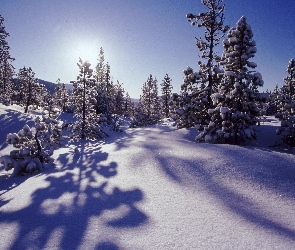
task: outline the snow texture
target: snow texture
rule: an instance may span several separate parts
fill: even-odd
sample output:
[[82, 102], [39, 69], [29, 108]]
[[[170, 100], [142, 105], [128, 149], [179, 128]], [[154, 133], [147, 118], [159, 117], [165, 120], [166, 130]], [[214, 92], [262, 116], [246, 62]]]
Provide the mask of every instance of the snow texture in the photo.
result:
[[[258, 141], [248, 146], [219, 145], [192, 142], [197, 134], [196, 129], [183, 129], [177, 130], [167, 121], [160, 125], [138, 128], [127, 128], [121, 133], [114, 133], [103, 141], [88, 142], [84, 141], [58, 149], [54, 152], [55, 164], [36, 174], [17, 177], [11, 177], [0, 166], [0, 249], [188, 249], [293, 249], [295, 242], [295, 180], [294, 155], [289, 152], [278, 152], [266, 147], [275, 141], [275, 130], [280, 126], [276, 119], [269, 117], [258, 128]], [[15, 106], [6, 108], [0, 106], [1, 141], [0, 156], [8, 154], [9, 150], [5, 143], [5, 133], [18, 131], [29, 117], [18, 113]]]
[[222, 107], [221, 106], [220, 111], [222, 114], [225, 114], [230, 110], [226, 107]]

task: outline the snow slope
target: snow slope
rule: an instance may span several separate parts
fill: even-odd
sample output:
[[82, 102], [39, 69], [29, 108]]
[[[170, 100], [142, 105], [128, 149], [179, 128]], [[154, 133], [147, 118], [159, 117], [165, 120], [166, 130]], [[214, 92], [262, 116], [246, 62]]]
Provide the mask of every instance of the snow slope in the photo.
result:
[[[151, 127], [126, 129], [123, 133], [116, 133], [102, 142], [91, 142], [81, 141], [73, 145], [66, 146], [55, 151], [55, 165], [38, 174], [9, 178], [6, 172], [0, 167], [0, 249], [293, 249], [295, 245], [295, 178], [294, 155], [290, 153], [274, 151], [265, 146], [274, 141], [274, 131], [279, 122], [270, 118], [259, 127], [258, 141], [250, 146], [239, 146], [203, 144], [192, 142], [196, 134], [195, 129], [185, 129], [177, 130], [168, 123]], [[18, 120], [23, 122], [29, 119], [13, 110], [1, 107], [0, 116], [1, 132], [17, 132]], [[8, 150], [3, 140], [6, 136], [0, 134], [1, 155], [7, 154]]]

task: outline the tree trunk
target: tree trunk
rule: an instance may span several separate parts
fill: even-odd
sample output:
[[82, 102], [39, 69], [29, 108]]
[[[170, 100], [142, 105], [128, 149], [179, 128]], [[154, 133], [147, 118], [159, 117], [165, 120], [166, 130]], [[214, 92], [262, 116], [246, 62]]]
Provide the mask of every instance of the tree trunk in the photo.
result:
[[38, 151], [37, 155], [41, 163], [45, 162], [44, 161], [44, 158], [41, 153], [42, 152], [42, 148], [40, 142], [38, 138], [38, 132], [37, 130], [35, 134], [35, 138], [37, 145], [37, 151]]

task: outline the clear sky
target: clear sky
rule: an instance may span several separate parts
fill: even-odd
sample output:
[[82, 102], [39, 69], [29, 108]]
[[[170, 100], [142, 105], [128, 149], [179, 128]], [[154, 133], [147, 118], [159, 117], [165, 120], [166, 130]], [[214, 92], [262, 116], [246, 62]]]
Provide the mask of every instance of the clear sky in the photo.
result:
[[[84, 60], [88, 59], [95, 67], [100, 47], [104, 48], [106, 61], [110, 63], [112, 75], [115, 81], [123, 82], [125, 90], [134, 98], [138, 98], [141, 93], [141, 87], [151, 73], [161, 83], [166, 73], [171, 77], [175, 92], [179, 92], [183, 77], [183, 71], [188, 65], [197, 71], [198, 52], [195, 42], [194, 36], [203, 36], [205, 30], [191, 26], [187, 21], [186, 14], [191, 13], [197, 14], [206, 10], [199, 0], [79, 0], [0, 0], [0, 12], [5, 19], [6, 31], [10, 33], [9, 44], [11, 48], [11, 55], [16, 59], [13, 64], [17, 71], [24, 66], [31, 67], [36, 73], [36, 77], [45, 80], [54, 82], [59, 78], [66, 83], [77, 78], [78, 72], [77, 64], [79, 56]], [[253, 61], [258, 64], [257, 70], [262, 74], [265, 84], [261, 91], [268, 89], [272, 90], [276, 84], [282, 85], [288, 61], [295, 56], [295, 0], [223, 0], [226, 6], [225, 17], [225, 23], [233, 27], [242, 15], [246, 16], [248, 22], [252, 28], [257, 45], [257, 52]]]

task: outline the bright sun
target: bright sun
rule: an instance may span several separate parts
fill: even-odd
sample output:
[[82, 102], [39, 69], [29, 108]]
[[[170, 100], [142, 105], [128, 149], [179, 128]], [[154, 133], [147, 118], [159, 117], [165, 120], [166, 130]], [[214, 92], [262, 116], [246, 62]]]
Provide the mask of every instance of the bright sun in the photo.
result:
[[73, 43], [69, 48], [70, 57], [77, 62], [79, 62], [78, 61], [80, 57], [83, 61], [87, 61], [86, 60], [90, 62], [92, 66], [92, 68], [94, 68], [97, 62], [97, 59], [99, 54], [99, 50], [100, 48], [96, 42], [94, 41], [83, 39], [79, 39], [74, 42]]

